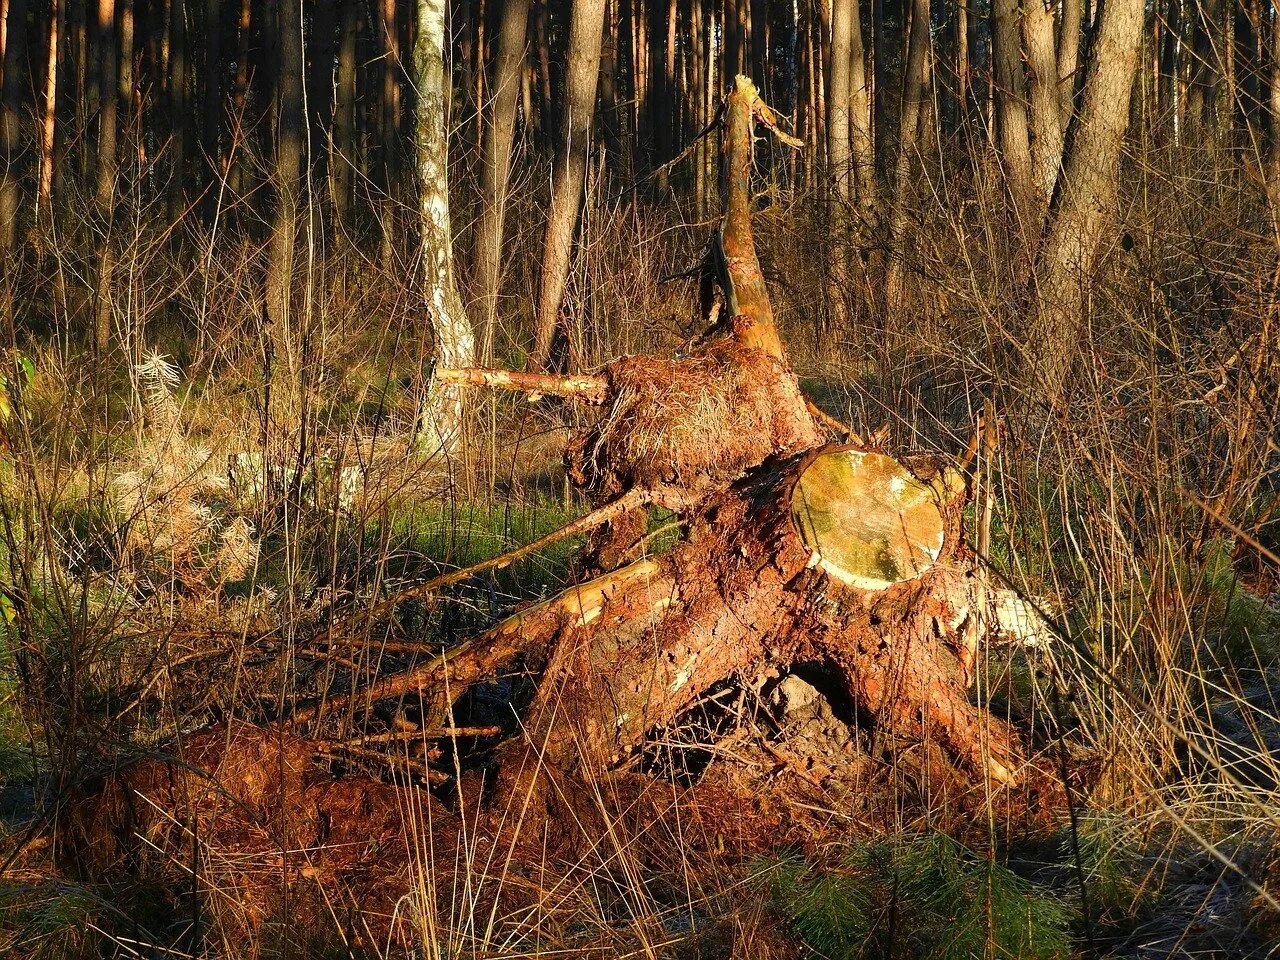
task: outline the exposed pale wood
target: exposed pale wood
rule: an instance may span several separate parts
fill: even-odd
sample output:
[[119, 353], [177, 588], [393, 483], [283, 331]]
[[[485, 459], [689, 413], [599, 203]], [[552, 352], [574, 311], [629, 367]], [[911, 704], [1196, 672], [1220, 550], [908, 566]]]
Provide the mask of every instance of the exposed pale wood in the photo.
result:
[[602, 404], [607, 397], [608, 385], [606, 377], [589, 374], [563, 375], [544, 374], [484, 368], [440, 368], [435, 371], [435, 378], [442, 383], [475, 385], [498, 389], [571, 398], [594, 404]]
[[854, 450], [839, 450], [819, 455], [805, 469], [796, 483], [791, 502], [793, 520], [805, 546], [811, 551], [814, 564], [839, 581], [864, 590], [882, 590], [894, 584], [919, 577], [933, 566], [943, 548], [945, 527], [936, 489], [919, 480], [897, 461], [883, 454]]

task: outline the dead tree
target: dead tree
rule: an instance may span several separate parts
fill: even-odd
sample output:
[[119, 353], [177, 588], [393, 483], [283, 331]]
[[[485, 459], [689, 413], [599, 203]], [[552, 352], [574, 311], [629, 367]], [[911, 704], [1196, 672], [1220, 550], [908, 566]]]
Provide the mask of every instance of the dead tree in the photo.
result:
[[[442, 374], [454, 382], [567, 396], [600, 407], [604, 416], [568, 450], [570, 476], [598, 507], [566, 532], [596, 530], [588, 549], [601, 575], [522, 612], [426, 664], [383, 677], [369, 687], [297, 712], [295, 721], [314, 720], [337, 709], [419, 693], [444, 723], [452, 696], [517, 658], [542, 667], [541, 679], [524, 727], [555, 771], [571, 772], [585, 762], [608, 767], [630, 755], [653, 729], [669, 723], [715, 684], [734, 678], [745, 681], [799, 662], [825, 664], [862, 714], [892, 734], [931, 735], [964, 767], [1004, 784], [1017, 778], [1010, 729], [971, 704], [967, 691], [980, 620], [974, 598], [976, 578], [959, 522], [966, 489], [959, 472], [934, 456], [895, 457], [857, 444], [830, 445], [785, 358], [751, 234], [749, 183], [754, 125], [775, 129], [774, 116], [749, 80], [739, 77], [722, 117], [727, 208], [707, 261], [720, 282], [724, 321], [681, 356], [624, 356], [595, 374], [561, 377], [472, 369]], [[663, 556], [633, 559], [645, 532], [645, 503], [679, 512], [686, 530], [683, 541]], [[457, 571], [391, 598], [373, 611], [377, 616], [412, 596], [429, 594], [473, 571]], [[501, 753], [515, 770], [519, 743]]]

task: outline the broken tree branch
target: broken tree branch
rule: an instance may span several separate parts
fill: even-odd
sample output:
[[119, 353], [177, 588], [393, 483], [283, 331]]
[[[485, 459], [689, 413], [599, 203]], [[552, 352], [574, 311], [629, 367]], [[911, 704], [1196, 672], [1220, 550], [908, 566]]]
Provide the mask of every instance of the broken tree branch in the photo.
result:
[[601, 375], [587, 374], [558, 375], [522, 372], [500, 369], [472, 368], [438, 368], [434, 374], [441, 383], [477, 385], [497, 389], [541, 395], [553, 395], [582, 401], [591, 404], [601, 404], [606, 400], [608, 384], [607, 379]]
[[507, 661], [541, 643], [549, 641], [566, 619], [572, 624], [586, 625], [597, 618], [608, 601], [636, 582], [655, 583], [653, 606], [664, 606], [670, 602], [675, 585], [658, 581], [660, 566], [656, 560], [645, 559], [569, 589], [551, 599], [530, 607], [508, 618], [477, 637], [452, 647], [427, 662], [387, 676], [353, 693], [329, 698], [319, 703], [295, 711], [290, 721], [294, 725], [320, 718], [359, 700], [371, 703], [401, 696], [424, 689], [447, 677], [460, 690], [480, 678], [493, 675]]
[[651, 496], [646, 489], [636, 488], [575, 520], [565, 526], [530, 543], [493, 558], [443, 574], [392, 595], [374, 606], [369, 614], [374, 620], [389, 613], [397, 606], [409, 600], [418, 599], [444, 587], [461, 582], [476, 574], [493, 569], [500, 569], [539, 551], [561, 540], [590, 531], [608, 522], [614, 517], [647, 504]]

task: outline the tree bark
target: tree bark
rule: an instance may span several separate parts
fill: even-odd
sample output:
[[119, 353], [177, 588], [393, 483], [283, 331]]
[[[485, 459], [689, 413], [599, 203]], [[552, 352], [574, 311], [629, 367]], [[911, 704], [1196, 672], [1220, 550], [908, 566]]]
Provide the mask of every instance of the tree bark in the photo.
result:
[[1020, 13], [1018, 0], [992, 0], [992, 52], [996, 111], [1001, 160], [1011, 201], [1020, 222], [1031, 215], [1035, 193], [1035, 178], [1030, 149], [1030, 127], [1027, 108], [1026, 87], [1022, 61], [1019, 23]]
[[520, 73], [523, 66], [530, 0], [508, 0], [503, 5], [484, 127], [479, 175], [480, 210], [474, 232], [473, 257], [478, 319], [481, 325], [481, 357], [486, 363], [491, 359], [498, 312], [497, 308], [502, 272], [502, 249], [505, 208], [509, 186], [509, 167], [515, 125]]
[[335, 219], [342, 225], [349, 226], [352, 197], [353, 173], [356, 161], [355, 124], [357, 57], [358, 3], [354, 0], [341, 0], [338, 49], [337, 55], [332, 149], [329, 165]]
[[[1078, 84], [1078, 75], [1082, 26], [1082, 0], [1062, 0], [1057, 52], [1061, 122], [1064, 134], [1074, 113], [1075, 95]], [[1171, 0], [1177, 4], [1181, 0]]]
[[189, 124], [187, 87], [188, 81], [188, 52], [186, 21], [186, 0], [171, 0], [167, 84], [168, 109], [171, 141], [171, 159], [168, 198], [170, 220], [176, 222], [185, 213], [187, 193], [187, 137]]
[[1032, 127], [1031, 147], [1033, 179], [1041, 209], [1047, 210], [1060, 169], [1064, 144], [1061, 108], [1060, 81], [1055, 41], [1054, 12], [1041, 0], [1024, 0], [1022, 23], [1029, 80]]
[[911, 22], [904, 78], [897, 159], [895, 164], [893, 206], [889, 222], [889, 259], [885, 279], [885, 302], [890, 324], [894, 324], [903, 301], [903, 246], [907, 221], [911, 166], [918, 151], [921, 117], [925, 94], [925, 85], [930, 49], [930, 0], [911, 0]]
[[105, 352], [110, 342], [112, 319], [113, 238], [112, 233], [116, 175], [118, 81], [116, 51], [115, 0], [98, 0], [96, 31], [99, 53], [98, 64], [100, 99], [95, 201], [95, 220], [98, 257], [95, 292], [94, 345], [99, 353]]
[[589, 157], [604, 16], [604, 0], [573, 0], [565, 88], [565, 103], [544, 243], [542, 267], [539, 283], [534, 344], [529, 360], [530, 370], [545, 369], [549, 361], [567, 283], [574, 237], [582, 201]]
[[1071, 139], [1071, 151], [1064, 169], [1064, 180], [1036, 271], [1036, 313], [1032, 343], [1045, 391], [1052, 399], [1060, 398], [1083, 337], [1085, 293], [1104, 240], [1104, 232], [1115, 214], [1118, 197], [1121, 155], [1130, 113], [1130, 103], [1144, 19], [1144, 0], [1108, 0], [1103, 6], [1097, 36], [1091, 53], [1081, 107]]
[[38, 210], [45, 218], [46, 224], [52, 224], [54, 173], [54, 154], [57, 108], [57, 87], [60, 16], [60, 0], [51, 0], [50, 9], [43, 112], [40, 135], [40, 157], [38, 195]]
[[[418, 182], [424, 306], [435, 342], [435, 363], [439, 367], [460, 368], [473, 366], [475, 354], [474, 336], [455, 283], [449, 203], [446, 111], [449, 86], [445, 65], [447, 0], [419, 0], [417, 30], [413, 50], [417, 92], [415, 134], [415, 158]], [[456, 386], [432, 383], [424, 407], [421, 435], [428, 453], [440, 452], [451, 459], [459, 450], [464, 411], [461, 389]]]
[[300, 0], [281, 0], [276, 19], [278, 62], [276, 98], [277, 127], [274, 172], [275, 199], [267, 277], [267, 311], [270, 318], [287, 337], [289, 328], [294, 254], [301, 187], [301, 166], [304, 153], [305, 126], [302, 107], [304, 58]]
[[27, 0], [10, 0], [5, 20], [6, 30], [3, 87], [0, 93], [0, 265], [0, 273], [8, 275], [19, 235], [20, 185], [28, 160], [27, 138], [23, 130], [27, 35]]
[[1271, 120], [1271, 134], [1266, 175], [1267, 192], [1274, 234], [1280, 245], [1280, 4], [1273, 0], [1272, 15], [1269, 108]]

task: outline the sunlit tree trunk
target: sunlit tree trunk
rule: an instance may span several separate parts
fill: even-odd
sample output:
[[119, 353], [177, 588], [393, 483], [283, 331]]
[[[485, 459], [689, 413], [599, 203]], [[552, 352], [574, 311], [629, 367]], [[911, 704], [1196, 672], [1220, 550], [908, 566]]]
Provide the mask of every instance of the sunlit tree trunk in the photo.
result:
[[46, 225], [52, 222], [54, 174], [54, 154], [57, 108], [57, 84], [59, 47], [60, 5], [59, 0], [51, 0], [49, 22], [43, 112], [41, 119], [38, 200], [39, 213], [45, 218]]
[[1030, 127], [1027, 108], [1026, 87], [1022, 61], [1019, 23], [1020, 15], [1018, 0], [992, 0], [992, 52], [996, 111], [1000, 155], [1011, 200], [1020, 218], [1031, 215], [1035, 193], [1035, 180], [1030, 149]]
[[570, 27], [563, 115], [546, 230], [538, 296], [534, 347], [529, 360], [530, 369], [544, 369], [549, 360], [568, 277], [574, 236], [579, 216], [588, 164], [604, 15], [604, 0], [574, 0]]
[[1082, 340], [1086, 289], [1117, 205], [1122, 148], [1129, 121], [1130, 103], [1144, 19], [1144, 0], [1109, 0], [1103, 5], [1097, 35], [1091, 53], [1081, 105], [1064, 171], [1064, 181], [1036, 270], [1037, 313], [1033, 330], [1033, 350], [1048, 397], [1060, 397]]
[[474, 232], [473, 262], [478, 317], [481, 322], [482, 340], [481, 355], [487, 361], [491, 359], [502, 270], [502, 248], [505, 208], [509, 186], [509, 165], [515, 126], [520, 75], [523, 64], [530, 0], [505, 0], [492, 69], [489, 104], [485, 112], [479, 179], [481, 208]]
[[889, 262], [885, 278], [885, 302], [891, 323], [895, 323], [903, 301], [903, 245], [907, 220], [911, 167], [918, 150], [921, 118], [930, 50], [930, 0], [911, 0], [911, 20], [904, 80], [897, 154], [894, 175], [892, 206], [889, 222]]
[[95, 293], [94, 344], [99, 353], [105, 351], [109, 345], [111, 330], [113, 255], [113, 212], [116, 176], [117, 107], [118, 103], [115, 16], [115, 0], [98, 0], [96, 32], [99, 56], [98, 66], [100, 99], [95, 206], [96, 244], [98, 257]]
[[[1059, 88], [1058, 94], [1061, 123], [1064, 133], [1074, 112], [1075, 92], [1077, 86], [1082, 22], [1082, 0], [1062, 0], [1057, 49]], [[1175, 4], [1181, 0], [1170, 0]]]
[[1273, 230], [1280, 244], [1280, 4], [1273, 0], [1272, 7], [1272, 24], [1270, 48], [1271, 59], [1270, 72], [1269, 107], [1271, 121], [1271, 135], [1266, 176], [1268, 197], [1272, 219]]
[[[456, 369], [474, 365], [475, 345], [472, 330], [455, 283], [449, 205], [446, 118], [449, 79], [445, 68], [446, 18], [447, 0], [419, 0], [413, 56], [417, 92], [415, 130], [415, 161], [419, 194], [419, 221], [423, 277], [423, 304], [436, 346], [436, 365]], [[440, 450], [450, 457], [458, 451], [464, 408], [460, 387], [433, 383], [424, 408], [421, 434], [431, 453]]]
[[1042, 0], [1024, 0], [1022, 24], [1029, 80], [1032, 127], [1031, 147], [1033, 180], [1041, 207], [1047, 209], [1058, 175], [1064, 146], [1060, 94], [1060, 81], [1056, 51], [1054, 13]]

